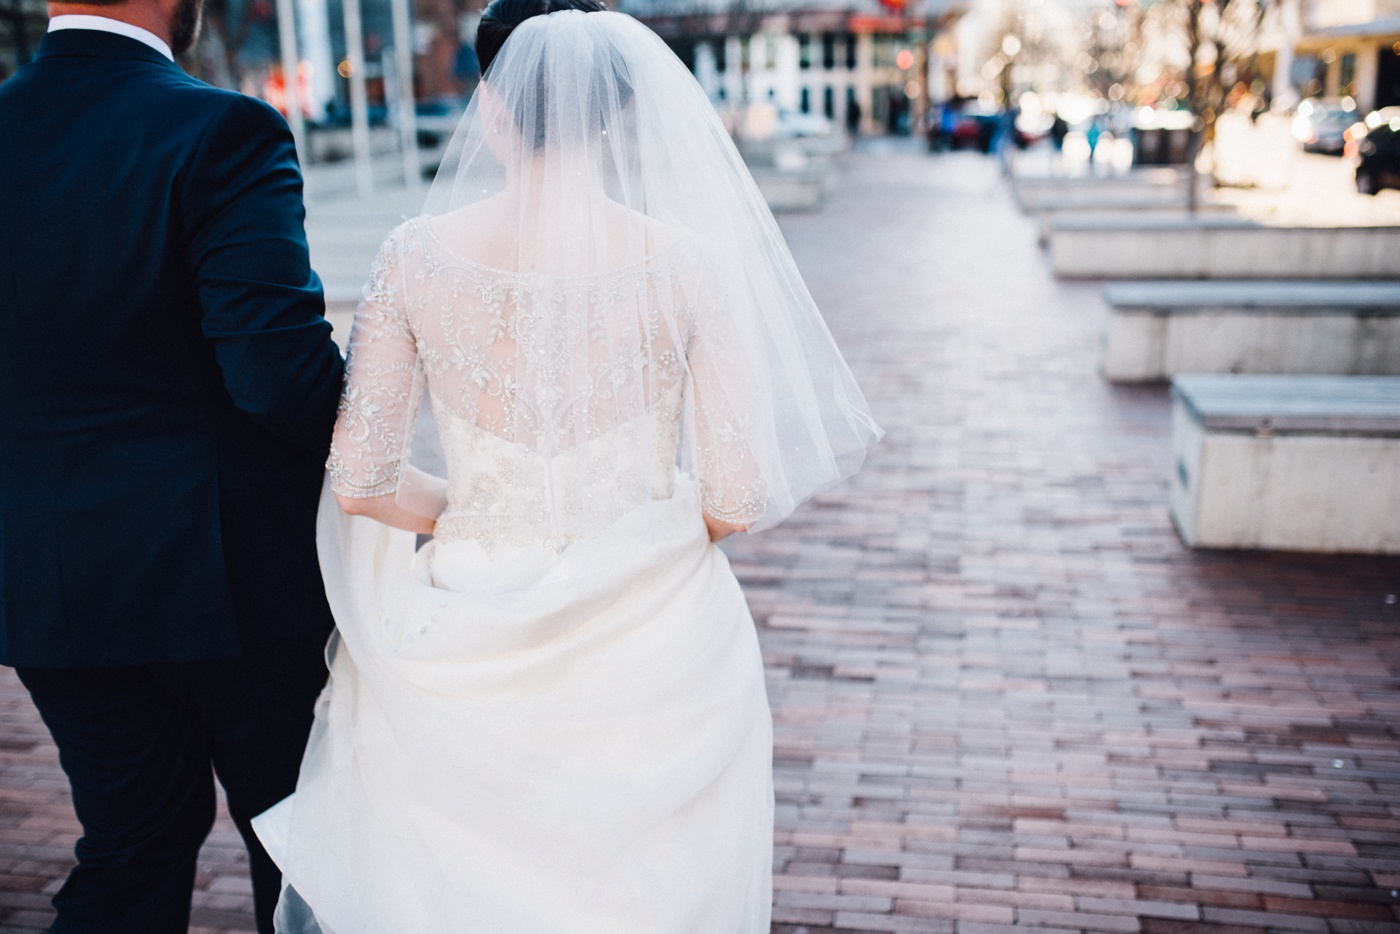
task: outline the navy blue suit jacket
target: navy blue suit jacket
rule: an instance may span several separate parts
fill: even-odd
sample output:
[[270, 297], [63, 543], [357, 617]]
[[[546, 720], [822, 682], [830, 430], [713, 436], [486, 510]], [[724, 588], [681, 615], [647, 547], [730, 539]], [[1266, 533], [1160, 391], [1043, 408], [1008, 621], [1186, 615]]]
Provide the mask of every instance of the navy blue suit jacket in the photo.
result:
[[344, 367], [326, 323], [320, 282], [309, 266], [299, 168], [287, 124], [276, 111], [253, 98], [209, 87], [133, 38], [70, 29], [46, 35], [37, 58], [0, 87], [0, 664], [40, 668], [163, 663], [227, 657], [285, 638], [329, 630], [331, 623], [315, 552], [315, 512]]

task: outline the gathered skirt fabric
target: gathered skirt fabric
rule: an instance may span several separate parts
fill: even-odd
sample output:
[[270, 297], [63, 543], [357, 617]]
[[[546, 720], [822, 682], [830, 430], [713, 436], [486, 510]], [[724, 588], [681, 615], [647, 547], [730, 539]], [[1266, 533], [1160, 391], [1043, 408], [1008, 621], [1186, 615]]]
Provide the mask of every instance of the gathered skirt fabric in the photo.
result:
[[258, 827], [285, 873], [278, 932], [340, 934], [754, 934], [769, 931], [772, 846], [771, 723], [754, 625], [728, 562], [706, 535], [693, 485], [682, 483], [675, 496], [635, 510], [595, 536], [576, 542], [558, 556], [523, 550], [491, 553], [472, 542], [431, 543], [415, 554], [415, 536], [341, 513], [328, 491], [322, 501], [319, 534], [323, 572], [340, 633], [329, 652], [331, 677], [319, 705], [297, 792]]

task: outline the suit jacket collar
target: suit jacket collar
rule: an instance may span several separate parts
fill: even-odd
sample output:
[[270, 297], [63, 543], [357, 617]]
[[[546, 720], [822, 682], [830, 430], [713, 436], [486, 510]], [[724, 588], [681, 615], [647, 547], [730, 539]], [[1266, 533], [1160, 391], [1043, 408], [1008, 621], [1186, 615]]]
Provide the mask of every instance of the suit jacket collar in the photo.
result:
[[90, 29], [66, 29], [46, 33], [40, 44], [36, 59], [67, 57], [144, 60], [166, 67], [178, 69], [178, 65], [163, 56], [160, 52], [137, 40], [123, 35]]

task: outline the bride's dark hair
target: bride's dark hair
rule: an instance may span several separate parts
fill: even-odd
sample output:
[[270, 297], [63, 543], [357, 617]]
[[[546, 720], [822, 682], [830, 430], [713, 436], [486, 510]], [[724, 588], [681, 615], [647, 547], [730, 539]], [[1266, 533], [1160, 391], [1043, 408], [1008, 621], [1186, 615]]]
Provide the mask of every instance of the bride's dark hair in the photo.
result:
[[[534, 17], [559, 12], [604, 12], [606, 8], [597, 0], [494, 0], [483, 13], [477, 32], [476, 48], [484, 80], [488, 83], [486, 73], [515, 29], [524, 22]], [[513, 99], [509, 106], [516, 128], [525, 132], [535, 151], [544, 147], [550, 122], [547, 118], [550, 92], [546, 84], [544, 62], [539, 62], [540, 70], [533, 93], [512, 95]], [[596, 70], [591, 79], [593, 99], [600, 101], [613, 94], [624, 107], [632, 99], [633, 89], [629, 76], [614, 62], [608, 75]], [[602, 118], [595, 108], [589, 108], [586, 117], [593, 135], [607, 132]]]
[[477, 31], [475, 47], [481, 71], [485, 73], [514, 29], [527, 19], [540, 15], [569, 10], [585, 12], [601, 12], [606, 8], [597, 0], [493, 0], [482, 15]]

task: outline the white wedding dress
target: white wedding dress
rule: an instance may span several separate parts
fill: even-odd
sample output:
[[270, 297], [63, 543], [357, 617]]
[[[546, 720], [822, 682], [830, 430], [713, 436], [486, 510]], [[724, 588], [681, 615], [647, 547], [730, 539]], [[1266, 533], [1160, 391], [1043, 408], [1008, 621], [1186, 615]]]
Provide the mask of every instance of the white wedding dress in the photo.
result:
[[[806, 498], [852, 474], [881, 433], [805, 286], [775, 222], [704, 92], [660, 38], [622, 13], [559, 11], [518, 24], [487, 71], [436, 176], [423, 215], [395, 229], [378, 256], [351, 334], [348, 372], [319, 519], [320, 561], [339, 632], [296, 794], [254, 821], [288, 884], [277, 912], [282, 934], [766, 934], [770, 916], [773, 812], [770, 715], [754, 625], [725, 556], [709, 541], [704, 515], [760, 532], [783, 520]], [[370, 499], [436, 523], [432, 542], [341, 511], [336, 499]]]
[[[319, 522], [321, 563], [339, 632], [296, 795], [257, 822], [291, 889], [280, 909], [279, 931], [336, 934], [755, 934], [768, 931], [772, 842], [771, 723], [754, 625], [725, 556], [709, 542], [700, 510], [742, 520], [746, 481], [742, 449], [712, 447], [706, 461], [728, 465], [716, 488], [676, 470], [685, 391], [681, 350], [663, 338], [640, 342], [662, 305], [687, 309], [695, 271], [680, 246], [605, 278], [564, 282], [491, 270], [451, 253], [421, 218], [397, 230], [383, 250], [357, 320], [347, 387]], [[415, 535], [342, 513], [331, 495], [391, 492], [398, 482], [414, 369], [424, 372], [448, 467], [447, 505], [434, 540], [415, 553]], [[547, 452], [497, 432], [547, 445], [557, 419], [544, 417], [545, 386], [517, 392], [515, 405], [482, 386], [510, 381], [517, 359], [549, 355], [559, 338], [588, 334], [651, 349], [621, 371], [610, 353], [585, 398], [557, 399], [553, 417], [587, 408], [595, 436], [573, 449]], [[694, 311], [683, 312], [692, 371], [706, 373]], [[489, 358], [507, 344], [512, 374], [494, 372]], [[618, 403], [622, 398], [646, 400], [640, 413]]]

